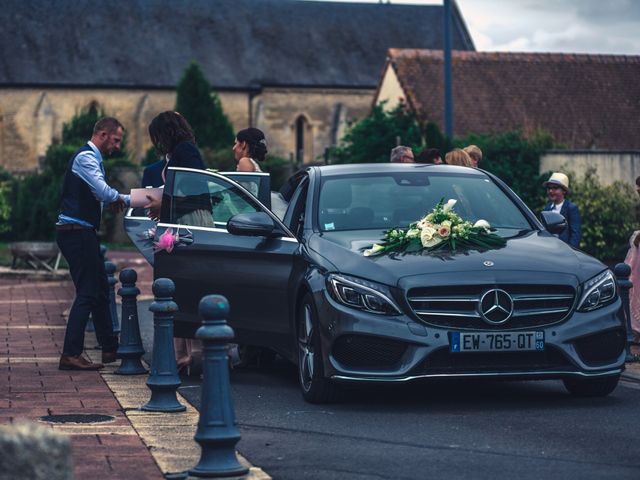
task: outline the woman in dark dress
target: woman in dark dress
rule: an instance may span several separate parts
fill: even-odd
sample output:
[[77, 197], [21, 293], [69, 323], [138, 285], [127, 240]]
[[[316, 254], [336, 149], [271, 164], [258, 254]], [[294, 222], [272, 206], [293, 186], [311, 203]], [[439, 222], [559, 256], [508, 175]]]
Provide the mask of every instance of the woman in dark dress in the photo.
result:
[[[166, 168], [171, 167], [182, 167], [198, 169], [205, 169], [201, 155], [196, 145], [195, 138], [192, 128], [184, 117], [177, 112], [166, 111], [157, 115], [151, 122], [148, 129], [151, 141], [158, 152], [167, 157], [167, 161], [162, 171], [162, 182], [166, 182]], [[182, 373], [193, 374], [201, 371], [202, 359], [202, 349], [201, 342], [196, 339], [174, 337], [174, 346], [178, 370]], [[183, 211], [178, 218], [178, 223], [214, 227], [210, 206], [193, 204], [195, 196], [184, 197], [190, 201], [181, 206]], [[150, 203], [145, 207], [149, 209], [149, 217], [156, 220], [159, 216], [161, 200], [154, 201], [149, 197]], [[190, 185], [185, 185], [191, 194], [194, 187]]]

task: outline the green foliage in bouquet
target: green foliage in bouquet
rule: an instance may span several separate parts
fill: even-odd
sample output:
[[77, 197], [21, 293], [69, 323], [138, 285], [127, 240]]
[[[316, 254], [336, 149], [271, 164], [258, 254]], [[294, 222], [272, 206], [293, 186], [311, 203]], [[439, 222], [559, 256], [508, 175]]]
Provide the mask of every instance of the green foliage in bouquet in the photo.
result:
[[478, 220], [474, 224], [461, 218], [458, 214], [453, 211], [456, 200], [451, 199], [445, 204], [442, 198], [431, 212], [417, 222], [410, 224], [408, 229], [395, 228], [386, 231], [382, 242], [364, 250], [363, 256], [371, 256], [389, 252], [415, 252], [426, 250], [431, 252], [441, 250], [455, 251], [461, 249], [476, 249], [485, 250], [502, 247], [506, 244], [506, 240], [491, 231], [489, 223], [484, 220]]

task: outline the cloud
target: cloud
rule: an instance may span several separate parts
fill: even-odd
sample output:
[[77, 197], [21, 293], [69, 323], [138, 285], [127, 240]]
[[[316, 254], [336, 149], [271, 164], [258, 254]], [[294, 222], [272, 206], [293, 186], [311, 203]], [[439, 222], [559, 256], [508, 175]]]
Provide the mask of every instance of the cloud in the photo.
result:
[[636, 32], [640, 32], [640, 2], [636, 0], [572, 0], [458, 0], [458, 4], [478, 50], [556, 52], [638, 54], [640, 50], [640, 36]]

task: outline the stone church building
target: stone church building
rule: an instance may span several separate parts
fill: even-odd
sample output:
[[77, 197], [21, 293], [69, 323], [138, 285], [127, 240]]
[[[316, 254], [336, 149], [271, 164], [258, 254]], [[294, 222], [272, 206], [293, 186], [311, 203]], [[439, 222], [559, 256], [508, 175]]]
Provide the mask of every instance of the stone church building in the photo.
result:
[[[119, 0], [104, 2], [91, 0], [5, 0], [0, 17], [0, 165], [16, 173], [36, 170], [53, 138], [60, 136], [63, 123], [92, 103], [121, 120], [127, 130], [128, 149], [138, 161], [150, 146], [147, 131], [148, 122], [158, 113], [175, 107], [175, 88], [190, 60], [198, 61], [236, 130], [253, 125], [265, 131], [272, 154], [309, 163], [322, 156], [325, 148], [336, 144], [349, 123], [369, 113], [388, 48], [442, 48], [443, 7], [439, 5], [414, 5], [346, 3], [293, 0]], [[455, 50], [475, 50], [459, 10], [453, 8], [452, 43]]]

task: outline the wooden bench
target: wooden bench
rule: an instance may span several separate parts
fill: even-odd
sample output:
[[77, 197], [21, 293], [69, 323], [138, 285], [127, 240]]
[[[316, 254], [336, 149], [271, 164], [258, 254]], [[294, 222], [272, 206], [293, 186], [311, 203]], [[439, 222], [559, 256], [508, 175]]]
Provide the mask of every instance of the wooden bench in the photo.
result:
[[13, 257], [11, 269], [16, 269], [20, 262], [36, 270], [45, 269], [49, 271], [56, 271], [59, 266], [61, 258], [61, 253], [55, 242], [32, 242], [27, 241], [23, 242], [14, 242], [9, 245], [11, 253]]

